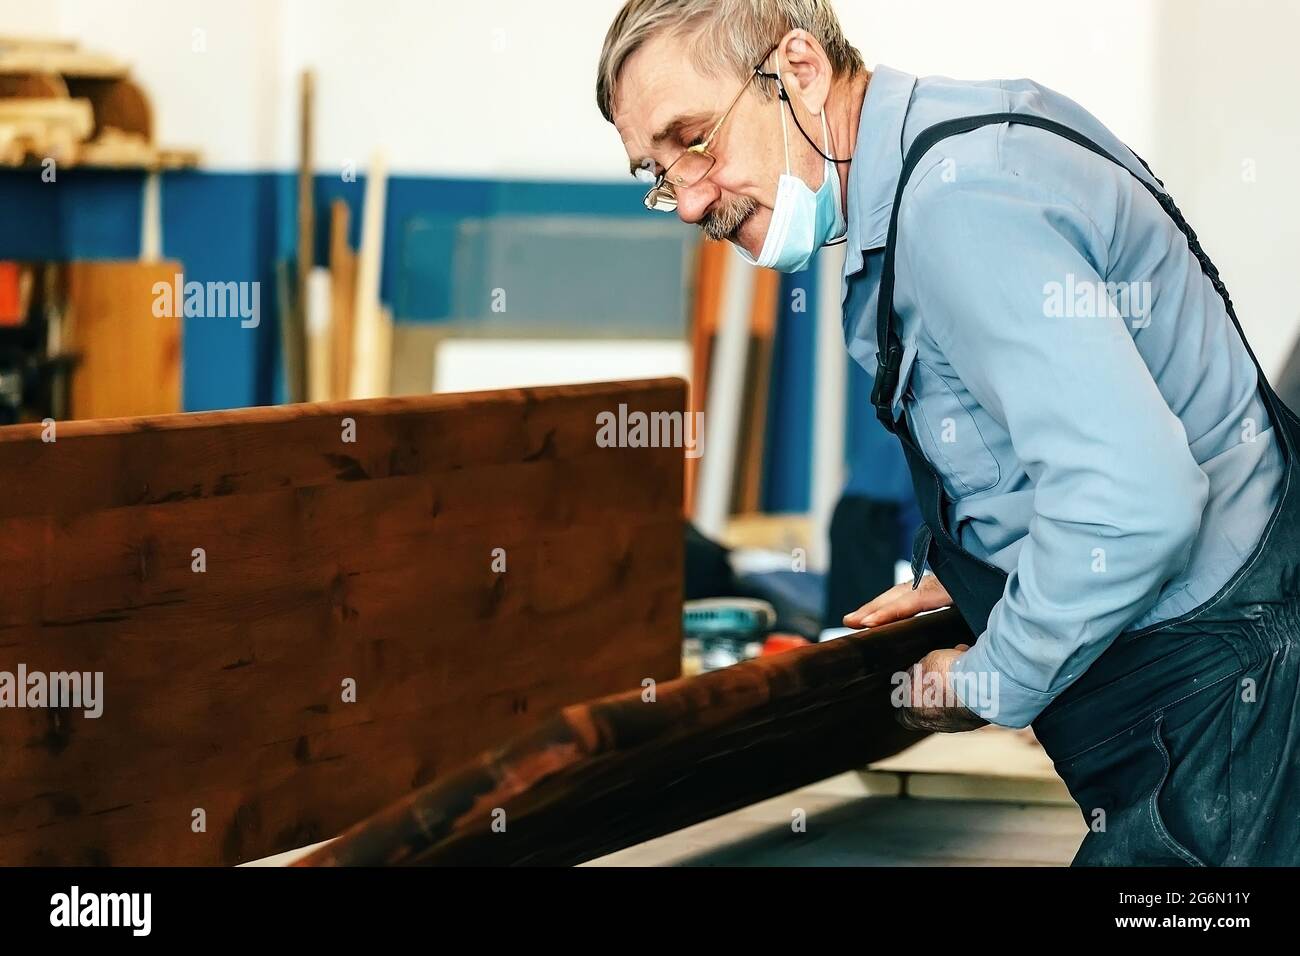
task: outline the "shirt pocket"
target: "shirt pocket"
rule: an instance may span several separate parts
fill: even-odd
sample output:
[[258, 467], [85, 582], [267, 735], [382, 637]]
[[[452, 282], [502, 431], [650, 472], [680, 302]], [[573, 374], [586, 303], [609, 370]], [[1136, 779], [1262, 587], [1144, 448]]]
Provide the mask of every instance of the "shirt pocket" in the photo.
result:
[[974, 416], [948, 380], [930, 365], [918, 358], [911, 368], [905, 400], [917, 445], [940, 473], [946, 494], [953, 501], [994, 487], [1001, 478], [999, 462], [985, 441]]

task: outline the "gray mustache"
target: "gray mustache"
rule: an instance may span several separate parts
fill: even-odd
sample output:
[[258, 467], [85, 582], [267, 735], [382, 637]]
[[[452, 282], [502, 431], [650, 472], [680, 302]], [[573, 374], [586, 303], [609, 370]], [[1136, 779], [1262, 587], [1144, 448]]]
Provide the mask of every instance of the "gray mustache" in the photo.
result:
[[698, 224], [702, 231], [709, 239], [721, 241], [729, 239], [738, 228], [757, 208], [757, 202], [747, 197], [743, 197], [724, 204], [705, 215]]

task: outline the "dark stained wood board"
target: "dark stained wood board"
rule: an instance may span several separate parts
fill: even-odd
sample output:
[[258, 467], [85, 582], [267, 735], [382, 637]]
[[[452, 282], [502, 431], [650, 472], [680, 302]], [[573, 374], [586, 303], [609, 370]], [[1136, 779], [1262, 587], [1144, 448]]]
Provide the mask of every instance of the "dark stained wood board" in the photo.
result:
[[568, 707], [542, 725], [397, 802], [300, 861], [302, 866], [451, 865], [566, 865], [584, 862], [897, 753], [926, 735], [902, 728], [891, 700], [896, 678], [931, 650], [972, 640], [959, 614], [951, 609], [656, 686], [652, 698], [642, 689]]
[[[0, 606], [0, 669], [103, 671], [104, 715], [0, 708], [0, 864], [233, 864], [323, 839], [575, 701], [672, 678], [679, 673], [682, 572], [682, 450], [596, 447], [597, 415], [626, 403], [631, 410], [681, 410], [686, 398], [682, 381], [660, 381], [317, 404], [145, 418], [58, 423], [55, 443], [43, 442], [37, 424], [0, 429], [0, 465], [8, 492], [0, 498], [0, 570], [8, 594]], [[344, 677], [357, 681], [357, 702], [341, 701]], [[191, 832], [193, 809], [206, 811], [206, 833]], [[493, 548], [505, 548], [506, 573], [492, 570]], [[205, 549], [206, 573], [193, 572], [193, 548]], [[342, 442], [345, 417], [356, 421], [355, 443]]]

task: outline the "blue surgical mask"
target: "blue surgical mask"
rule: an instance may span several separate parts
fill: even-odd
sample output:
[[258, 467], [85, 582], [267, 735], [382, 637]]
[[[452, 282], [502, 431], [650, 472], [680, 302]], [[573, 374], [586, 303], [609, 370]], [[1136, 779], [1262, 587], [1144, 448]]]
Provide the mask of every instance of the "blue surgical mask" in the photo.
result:
[[[848, 231], [841, 207], [839, 174], [833, 163], [826, 161], [824, 169], [823, 182], [815, 194], [801, 178], [791, 173], [784, 105], [778, 99], [777, 104], [781, 112], [787, 171], [779, 179], [776, 199], [763, 247], [757, 257], [752, 257], [743, 249], [737, 248], [742, 257], [754, 265], [787, 273], [797, 272], [807, 267], [818, 249], [843, 237]], [[831, 155], [828, 130], [823, 110], [822, 121], [826, 155]]]

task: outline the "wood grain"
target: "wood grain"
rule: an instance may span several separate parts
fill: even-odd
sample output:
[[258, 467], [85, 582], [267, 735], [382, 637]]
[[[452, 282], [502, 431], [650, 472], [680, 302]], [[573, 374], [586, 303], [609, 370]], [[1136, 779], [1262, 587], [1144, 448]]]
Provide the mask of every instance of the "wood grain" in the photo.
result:
[[281, 321], [292, 323], [290, 342], [294, 353], [292, 361], [288, 362], [286, 387], [291, 401], [307, 401], [311, 392], [309, 385], [308, 334], [308, 280], [316, 263], [315, 242], [316, 222], [314, 188], [314, 73], [308, 69], [301, 73], [300, 86], [299, 147], [296, 280], [294, 286], [293, 311], [281, 316]]
[[[67, 312], [64, 349], [78, 353], [81, 359], [72, 376], [71, 415], [83, 419], [171, 413], [181, 409], [181, 351], [183, 296], [178, 302], [173, 293], [171, 314], [155, 315], [155, 283], [161, 282], [173, 287], [181, 266], [173, 261], [155, 263], [97, 261], [70, 263], [67, 269]], [[239, 318], [229, 318], [222, 321], [238, 322]]]
[[[690, 324], [692, 352], [691, 388], [689, 395], [691, 415], [701, 414], [705, 411], [712, 346], [718, 324], [727, 253], [726, 242], [702, 240], [696, 248], [692, 289]], [[687, 514], [694, 513], [694, 498], [699, 470], [697, 457], [686, 462], [686, 482], [685, 509]]]
[[957, 612], [948, 610], [654, 687], [653, 700], [642, 689], [568, 707], [540, 727], [398, 802], [307, 857], [298, 865], [566, 865], [584, 862], [894, 754], [924, 737], [899, 725], [890, 699], [895, 678], [931, 650], [971, 639]]
[[746, 375], [740, 438], [733, 488], [732, 511], [739, 514], [754, 513], [762, 510], [762, 483], [766, 446], [767, 414], [770, 395], [772, 361], [780, 299], [780, 274], [772, 270], [763, 269], [756, 271], [754, 297], [751, 312], [751, 336]]
[[[575, 701], [675, 677], [679, 671], [682, 540], [682, 450], [596, 447], [596, 416], [625, 402], [632, 411], [681, 410], [685, 384], [660, 381], [290, 406], [121, 420], [58, 423], [56, 442], [43, 442], [38, 424], [0, 429], [0, 463], [10, 491], [0, 498], [0, 671], [103, 671], [105, 711], [97, 720], [72, 711], [0, 709], [0, 864], [234, 864], [325, 838]], [[341, 700], [346, 677], [356, 681], [356, 702]], [[206, 832], [192, 832], [192, 812], [206, 812]], [[504, 549], [505, 573], [492, 569], [495, 548]], [[194, 571], [195, 548], [203, 548], [206, 571]], [[347, 421], [355, 422], [355, 442], [342, 440]]]
[[[353, 327], [352, 318], [355, 305], [356, 257], [350, 247], [348, 238], [350, 217], [349, 205], [342, 199], [335, 199], [330, 207], [329, 262], [331, 284], [330, 329], [332, 344], [332, 370], [330, 378], [332, 396], [340, 401], [350, 396]], [[427, 379], [431, 382], [432, 374], [431, 368]]]

